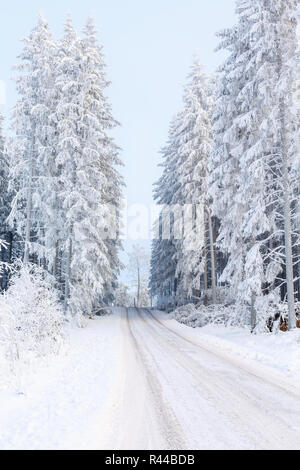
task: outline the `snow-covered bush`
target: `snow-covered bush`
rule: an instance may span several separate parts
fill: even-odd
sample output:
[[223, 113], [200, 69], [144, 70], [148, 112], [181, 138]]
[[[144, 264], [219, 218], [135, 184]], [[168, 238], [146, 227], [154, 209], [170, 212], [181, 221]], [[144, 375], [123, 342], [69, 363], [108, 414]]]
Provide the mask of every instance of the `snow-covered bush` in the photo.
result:
[[[280, 301], [279, 297], [274, 295], [274, 292], [271, 295], [260, 298], [256, 301], [257, 325], [256, 332], [269, 332], [271, 331], [276, 334], [279, 330], [284, 331], [288, 331], [288, 303]], [[296, 326], [300, 329], [300, 302], [295, 302]]]
[[196, 306], [193, 304], [189, 304], [178, 308], [173, 312], [173, 316], [178, 322], [194, 328], [199, 327], [203, 327], [209, 324], [216, 324], [228, 326], [241, 326], [250, 325], [250, 311], [247, 307], [239, 305], [212, 305], [208, 306], [200, 305]]
[[[230, 288], [229, 286], [223, 287], [224, 286], [219, 286], [216, 293], [216, 304], [224, 305], [228, 305], [236, 303], [235, 302], [234, 294], [233, 292]], [[205, 295], [201, 295], [201, 297], [200, 298], [194, 297], [193, 300], [197, 301], [195, 305], [203, 305], [207, 306], [213, 304], [214, 304], [213, 299], [213, 293], [211, 288], [207, 289], [207, 290]]]
[[280, 294], [279, 290], [273, 290], [269, 295], [261, 296], [257, 297], [255, 301], [256, 319], [257, 325], [255, 329], [256, 333], [260, 333], [269, 332], [270, 330], [277, 331], [280, 326], [280, 315], [277, 315], [285, 309], [284, 304], [280, 299]]
[[[181, 323], [194, 328], [203, 327], [210, 324], [239, 327], [250, 327], [250, 308], [249, 306], [236, 303], [227, 305], [213, 305], [205, 306], [201, 304], [188, 304], [177, 308], [172, 314], [173, 318]], [[281, 302], [279, 298], [273, 294], [261, 297], [256, 299], [256, 308], [257, 326], [254, 333], [268, 333], [271, 331], [276, 334], [279, 329], [286, 331], [288, 328], [288, 306], [286, 302]], [[297, 326], [300, 327], [300, 302], [295, 304], [297, 319]]]
[[13, 274], [8, 291], [0, 295], [0, 342], [4, 348], [7, 360], [13, 360], [22, 359], [28, 357], [44, 356], [53, 353], [57, 353], [60, 347], [63, 336], [62, 331], [63, 319], [63, 315], [56, 290], [53, 286], [51, 277], [45, 271], [38, 267], [29, 265], [30, 266], [18, 266]]
[[134, 304], [133, 303], [132, 295], [130, 294], [128, 285], [127, 285], [123, 283], [119, 283], [119, 285], [114, 294], [114, 305], [119, 306], [129, 307]]

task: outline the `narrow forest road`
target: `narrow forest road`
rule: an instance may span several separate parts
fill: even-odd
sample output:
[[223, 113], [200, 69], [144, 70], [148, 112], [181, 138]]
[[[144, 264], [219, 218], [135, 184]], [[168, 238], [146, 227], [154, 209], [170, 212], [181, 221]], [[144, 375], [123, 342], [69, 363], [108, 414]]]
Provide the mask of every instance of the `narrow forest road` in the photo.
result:
[[162, 314], [145, 309], [119, 309], [122, 332], [123, 350], [118, 378], [112, 391], [110, 403], [106, 408], [102, 423], [103, 432], [99, 444], [102, 449], [221, 449], [300, 449], [300, 389], [278, 381], [270, 374], [262, 372], [258, 365], [257, 372], [234, 358], [222, 357], [222, 351], [210, 351], [203, 344], [188, 337], [185, 329], [175, 329]]
[[66, 343], [59, 356], [50, 357], [24, 369], [18, 380], [22, 394], [0, 389], [0, 450], [88, 449], [121, 450], [284, 449], [300, 449], [300, 384], [290, 376], [249, 358], [241, 357], [198, 329], [187, 328], [163, 313], [146, 309], [124, 308], [113, 308], [113, 314], [89, 321], [84, 329], [69, 327], [66, 331]]

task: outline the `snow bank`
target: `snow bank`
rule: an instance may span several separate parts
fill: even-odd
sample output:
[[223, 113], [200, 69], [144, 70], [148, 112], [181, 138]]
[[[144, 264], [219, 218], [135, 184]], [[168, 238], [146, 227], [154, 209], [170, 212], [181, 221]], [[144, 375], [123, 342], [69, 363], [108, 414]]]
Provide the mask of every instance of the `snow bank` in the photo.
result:
[[209, 325], [203, 328], [202, 333], [204, 334], [219, 347], [224, 350], [224, 349], [244, 358], [253, 359], [273, 368], [277, 369], [286, 374], [300, 377], [300, 329], [289, 332], [279, 332], [275, 334], [270, 333], [257, 335], [250, 334], [248, 329], [224, 327], [213, 325]]
[[120, 336], [121, 323], [116, 310], [116, 315], [109, 315], [91, 320], [87, 320], [86, 328], [80, 329], [67, 324], [64, 329], [66, 340], [58, 356], [40, 357], [27, 372], [24, 382], [24, 393], [19, 395], [10, 391], [0, 390], [0, 449], [50, 450], [57, 449], [97, 449], [100, 441], [99, 435], [105, 432], [107, 424], [104, 411], [110, 399], [111, 395], [118, 386], [115, 382], [118, 374], [122, 343]]
[[290, 376], [300, 378], [300, 328], [290, 332], [283, 332], [276, 328], [273, 333], [251, 334], [248, 327], [239, 326], [239, 319], [238, 314], [244, 314], [237, 308], [220, 306], [204, 307], [197, 308], [193, 305], [188, 305], [178, 309], [167, 317], [173, 328], [184, 328], [185, 332], [189, 337], [201, 340], [202, 344], [209, 346], [222, 353], [222, 350], [232, 356], [239, 357], [246, 360], [253, 360]]
[[51, 279], [43, 270], [35, 266], [18, 266], [11, 280], [8, 291], [0, 294], [0, 389], [15, 387], [22, 393], [22, 376], [26, 375], [31, 363], [35, 362], [37, 358], [58, 354], [63, 341], [63, 313], [59, 301], [57, 293], [52, 284]]
[[250, 313], [249, 308], [237, 305], [213, 305], [207, 306], [201, 305], [195, 306], [194, 303], [179, 307], [171, 314], [178, 322], [194, 328], [200, 327], [204, 327], [205, 325], [212, 324], [230, 326], [238, 326], [250, 324]]

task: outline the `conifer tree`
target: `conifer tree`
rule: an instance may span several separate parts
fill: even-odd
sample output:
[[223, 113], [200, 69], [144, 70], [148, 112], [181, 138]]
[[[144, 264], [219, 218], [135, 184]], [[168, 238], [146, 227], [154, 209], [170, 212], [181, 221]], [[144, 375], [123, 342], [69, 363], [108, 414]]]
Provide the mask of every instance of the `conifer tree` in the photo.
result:
[[[80, 40], [76, 36], [69, 20], [68, 21], [61, 48], [61, 69], [57, 79], [61, 93], [57, 109], [58, 135], [58, 161], [61, 166], [60, 178], [61, 184], [61, 205], [64, 214], [66, 231], [63, 237], [65, 245], [65, 309], [75, 313], [81, 312], [90, 313], [96, 308], [104, 294], [105, 286], [111, 285], [118, 268], [117, 248], [118, 238], [118, 228], [112, 245], [113, 237], [108, 241], [105, 234], [111, 232], [111, 225], [118, 217], [117, 212], [120, 202], [121, 194], [120, 189], [121, 179], [115, 167], [119, 163], [116, 146], [107, 132], [116, 125], [104, 94], [107, 83], [104, 72], [104, 60], [101, 47], [97, 43], [96, 33], [92, 20], [89, 20], [84, 32], [84, 38]], [[116, 211], [112, 220], [112, 205]]]
[[52, 70], [51, 66], [55, 49], [48, 24], [40, 14], [37, 25], [28, 38], [24, 39], [25, 46], [20, 56], [21, 61], [17, 68], [19, 74], [16, 79], [17, 88], [19, 99], [14, 109], [13, 118], [13, 128], [15, 132], [15, 142], [11, 150], [12, 154], [10, 158], [11, 167], [10, 171], [11, 187], [15, 193], [9, 218], [11, 226], [15, 225], [19, 235], [24, 241], [24, 263], [28, 264], [30, 255], [34, 255], [40, 260], [44, 259], [45, 255], [43, 247], [44, 230], [43, 223], [44, 219], [43, 207], [41, 197], [41, 188], [44, 184], [45, 166], [45, 159], [42, 155], [47, 147], [48, 131], [48, 115], [52, 111], [51, 105]]

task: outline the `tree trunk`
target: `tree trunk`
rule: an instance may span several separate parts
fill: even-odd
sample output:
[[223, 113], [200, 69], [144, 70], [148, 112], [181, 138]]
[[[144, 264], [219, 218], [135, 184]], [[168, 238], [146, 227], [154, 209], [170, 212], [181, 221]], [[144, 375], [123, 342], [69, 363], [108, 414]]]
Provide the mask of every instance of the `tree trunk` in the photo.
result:
[[289, 329], [293, 329], [296, 328], [295, 299], [294, 286], [293, 265], [292, 242], [291, 206], [290, 200], [291, 192], [289, 176], [289, 170], [287, 150], [286, 140], [285, 117], [285, 105], [282, 97], [280, 109], [282, 128], [282, 152], [283, 176], [284, 220], [285, 244], [286, 270], [287, 291], [288, 305]]
[[60, 286], [60, 277], [59, 272], [60, 274], [59, 264], [60, 252], [59, 247], [58, 234], [57, 237], [55, 247], [55, 257], [53, 265], [53, 275], [56, 281], [56, 284], [59, 288]]
[[[291, 206], [291, 193], [289, 169], [287, 138], [286, 110], [285, 97], [280, 95], [279, 102], [279, 116], [281, 128], [280, 136], [281, 152], [282, 181], [283, 189], [283, 205], [284, 227], [286, 270], [287, 291], [288, 309], [288, 322], [290, 330], [296, 328], [296, 317], [295, 308], [294, 287], [293, 264], [292, 241]], [[276, 33], [277, 62], [278, 81], [280, 81], [283, 68], [283, 55], [280, 40], [277, 31]]]
[[13, 251], [13, 233], [11, 230], [9, 233], [9, 256], [8, 261], [10, 265], [12, 263]]
[[256, 294], [252, 293], [251, 298], [251, 325], [252, 331], [254, 331], [257, 325], [257, 318], [255, 306], [255, 295]]
[[29, 249], [31, 237], [32, 219], [32, 189], [33, 173], [32, 164], [31, 162], [30, 174], [29, 178], [27, 194], [26, 219], [25, 245], [24, 250], [24, 265], [28, 265], [29, 261]]
[[217, 304], [217, 295], [216, 274], [216, 267], [215, 246], [213, 229], [212, 218], [209, 212], [208, 213], [209, 234], [210, 244], [210, 248], [211, 266], [211, 270], [212, 292], [212, 298], [213, 304]]
[[28, 187], [27, 191], [26, 212], [26, 229], [25, 236], [24, 259], [24, 263], [26, 266], [29, 262], [29, 252], [31, 236], [32, 226], [32, 220], [33, 198], [33, 169], [34, 163], [35, 141], [35, 125], [33, 125], [32, 132], [32, 141], [31, 146], [29, 176]]
[[206, 240], [205, 242], [204, 251], [204, 255], [205, 263], [203, 276], [204, 292], [204, 304], [207, 305], [207, 298], [208, 282], [208, 278], [207, 255], [207, 251]]
[[73, 233], [72, 227], [70, 230], [68, 248], [66, 266], [65, 287], [65, 291], [64, 308], [65, 314], [68, 313], [68, 302], [70, 294], [70, 286], [71, 272], [72, 252], [72, 231]]
[[138, 284], [137, 299], [137, 307], [140, 307], [140, 269], [138, 266]]

